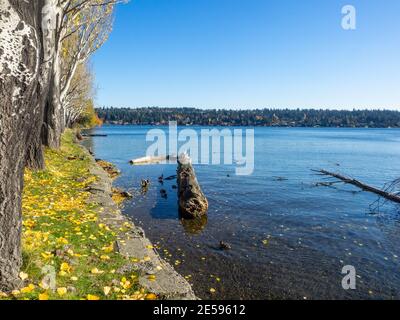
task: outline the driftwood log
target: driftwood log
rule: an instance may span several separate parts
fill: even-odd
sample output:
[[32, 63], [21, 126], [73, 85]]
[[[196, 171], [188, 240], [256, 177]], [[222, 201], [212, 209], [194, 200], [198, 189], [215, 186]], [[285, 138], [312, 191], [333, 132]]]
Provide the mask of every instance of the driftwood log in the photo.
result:
[[208, 209], [208, 202], [200, 187], [195, 174], [190, 158], [187, 154], [181, 154], [178, 159], [177, 179], [178, 187], [178, 195], [179, 209], [181, 214], [183, 218], [187, 218], [191, 219], [200, 218], [206, 214]]
[[365, 191], [371, 192], [376, 194], [388, 200], [398, 203], [400, 203], [400, 195], [376, 188], [372, 186], [368, 185], [353, 178], [348, 177], [337, 173], [333, 173], [325, 170], [313, 170], [323, 175], [333, 177], [347, 184], [350, 184], [355, 186]]
[[167, 161], [174, 161], [176, 160], [176, 156], [168, 155], [165, 155], [161, 156], [147, 156], [131, 160], [130, 159], [130, 164], [135, 165], [157, 164]]

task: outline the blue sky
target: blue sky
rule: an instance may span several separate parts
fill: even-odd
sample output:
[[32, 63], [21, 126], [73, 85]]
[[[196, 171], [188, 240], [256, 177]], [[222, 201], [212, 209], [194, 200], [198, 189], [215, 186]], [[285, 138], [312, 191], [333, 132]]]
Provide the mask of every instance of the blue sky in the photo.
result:
[[[150, 106], [216, 108], [254, 108], [258, 107], [289, 108], [387, 108], [400, 110], [400, 0], [302, 0], [132, 0], [129, 4], [118, 6], [116, 14], [114, 30], [109, 40], [95, 55], [92, 60], [98, 88], [97, 106], [133, 107]], [[352, 4], [357, 10], [357, 30], [346, 31], [341, 28], [342, 6]]]

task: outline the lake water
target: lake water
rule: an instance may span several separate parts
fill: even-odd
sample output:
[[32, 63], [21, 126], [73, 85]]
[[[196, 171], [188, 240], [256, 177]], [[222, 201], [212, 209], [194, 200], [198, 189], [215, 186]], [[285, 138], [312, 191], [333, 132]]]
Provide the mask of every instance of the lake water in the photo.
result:
[[[400, 245], [400, 207], [391, 203], [374, 204], [378, 196], [358, 190], [354, 187], [338, 184], [331, 187], [317, 187], [316, 183], [327, 180], [310, 170], [322, 168], [352, 176], [367, 183], [380, 187], [400, 176], [400, 130], [392, 129], [281, 128], [255, 128], [255, 170], [251, 176], [236, 176], [233, 165], [195, 165], [199, 182], [209, 202], [208, 220], [196, 225], [179, 220], [175, 180], [158, 183], [158, 177], [162, 174], [166, 177], [176, 174], [176, 165], [130, 166], [128, 160], [143, 156], [150, 143], [145, 139], [149, 126], [104, 126], [94, 131], [109, 136], [92, 138], [84, 143], [92, 148], [97, 157], [113, 162], [123, 172], [114, 185], [133, 191], [136, 197], [126, 202], [123, 211], [145, 230], [147, 236], [158, 246], [160, 254], [174, 265], [177, 271], [188, 278], [198, 296], [204, 299], [355, 299], [363, 298], [382, 299], [400, 298], [400, 276], [399, 267]], [[343, 276], [341, 272], [344, 265], [353, 265], [357, 273], [356, 290], [344, 290], [341, 284]], [[140, 182], [142, 178], [151, 180], [151, 186], [146, 194], [140, 192]], [[224, 252], [218, 248], [221, 240], [230, 244], [232, 249]], [[167, 199], [161, 196], [160, 189], [167, 190]], [[209, 292], [212, 287], [216, 293]]]

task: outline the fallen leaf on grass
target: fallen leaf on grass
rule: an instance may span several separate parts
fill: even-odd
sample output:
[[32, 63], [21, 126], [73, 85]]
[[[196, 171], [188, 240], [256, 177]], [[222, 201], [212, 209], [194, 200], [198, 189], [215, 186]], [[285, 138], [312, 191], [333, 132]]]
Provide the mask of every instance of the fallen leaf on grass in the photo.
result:
[[111, 290], [111, 287], [107, 286], [103, 288], [104, 294], [107, 296]]
[[28, 274], [23, 272], [20, 272], [19, 275], [19, 277], [23, 280], [27, 279], [28, 278]]
[[49, 298], [48, 294], [46, 293], [41, 293], [43, 294], [39, 294], [38, 299], [41, 300], [48, 300]]

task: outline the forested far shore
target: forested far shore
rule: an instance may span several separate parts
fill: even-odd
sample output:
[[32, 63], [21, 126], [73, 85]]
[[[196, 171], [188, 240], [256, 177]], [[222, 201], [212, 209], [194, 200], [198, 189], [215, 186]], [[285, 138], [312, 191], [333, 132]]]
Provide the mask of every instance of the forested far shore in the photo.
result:
[[129, 124], [138, 125], [166, 125], [171, 121], [177, 121], [178, 125], [231, 126], [272, 126], [295, 127], [353, 127], [384, 128], [400, 128], [400, 112], [391, 110], [346, 110], [302, 109], [264, 109], [242, 110], [214, 109], [179, 108], [146, 107], [140, 108], [125, 108], [104, 107], [96, 109], [97, 115], [105, 123], [110, 124], [125, 125]]

